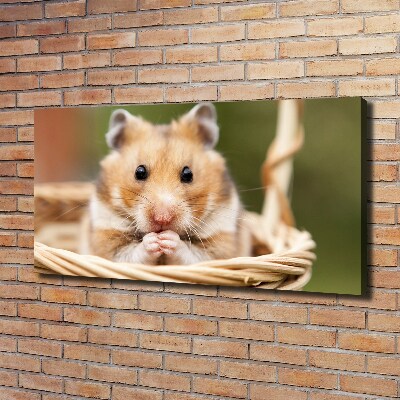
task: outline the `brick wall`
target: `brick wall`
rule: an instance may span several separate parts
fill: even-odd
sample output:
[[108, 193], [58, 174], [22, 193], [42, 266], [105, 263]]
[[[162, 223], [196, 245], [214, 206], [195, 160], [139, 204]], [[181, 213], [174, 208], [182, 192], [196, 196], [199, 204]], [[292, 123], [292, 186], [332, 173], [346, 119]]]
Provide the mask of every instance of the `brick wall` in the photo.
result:
[[[399, 335], [400, 329], [399, 209], [400, 195], [399, 172], [400, 142], [399, 58], [400, 0], [300, 0], [275, 2], [215, 0], [112, 0], [21, 2], [6, 0], [0, 7], [0, 119], [0, 282], [0, 400], [124, 399], [147, 400], [285, 399], [332, 400], [381, 399], [399, 397], [400, 351]], [[36, 276], [32, 271], [33, 217], [33, 111], [34, 107], [109, 104], [340, 96], [364, 96], [368, 101], [370, 164], [369, 185], [369, 294], [365, 298], [167, 284]]]

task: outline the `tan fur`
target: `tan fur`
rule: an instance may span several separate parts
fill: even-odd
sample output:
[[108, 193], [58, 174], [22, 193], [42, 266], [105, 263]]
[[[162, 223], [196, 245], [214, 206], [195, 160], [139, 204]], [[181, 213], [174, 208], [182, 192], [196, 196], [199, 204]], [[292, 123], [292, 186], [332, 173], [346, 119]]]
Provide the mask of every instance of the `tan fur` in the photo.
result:
[[[240, 246], [239, 238], [244, 235], [238, 219], [241, 208], [240, 204], [237, 211], [232, 210], [232, 218], [228, 214], [232, 199], [238, 196], [235, 186], [229, 176], [224, 158], [214, 150], [205, 148], [201, 136], [200, 127], [196, 120], [190, 120], [184, 117], [167, 125], [155, 125], [134, 116], [124, 127], [119, 148], [113, 151], [101, 161], [101, 167], [97, 187], [97, 198], [118, 218], [123, 222], [121, 228], [95, 228], [96, 215], [91, 215], [90, 247], [92, 253], [109, 259], [115, 259], [118, 252], [129, 244], [140, 243], [144, 235], [152, 232], [151, 216], [155, 206], [168, 195], [174, 202], [173, 211], [177, 216], [168, 229], [178, 234], [181, 239], [189, 248], [198, 250], [200, 259], [213, 259], [234, 257], [248, 254], [247, 246]], [[180, 180], [180, 173], [184, 166], [189, 166], [193, 172], [193, 182], [183, 184]], [[135, 180], [135, 170], [140, 165], [145, 165], [149, 172], [147, 181]], [[218, 219], [222, 221], [227, 218], [218, 231], [210, 230], [211, 222]], [[159, 257], [158, 263], [168, 263], [173, 257]], [[234, 231], [226, 231], [225, 226], [234, 225]]]

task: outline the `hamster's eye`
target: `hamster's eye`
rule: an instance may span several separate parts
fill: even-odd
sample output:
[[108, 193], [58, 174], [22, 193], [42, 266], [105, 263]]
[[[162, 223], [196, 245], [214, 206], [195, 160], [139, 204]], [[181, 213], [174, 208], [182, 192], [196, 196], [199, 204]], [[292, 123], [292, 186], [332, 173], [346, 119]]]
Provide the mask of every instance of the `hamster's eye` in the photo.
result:
[[180, 177], [182, 183], [188, 183], [192, 182], [193, 178], [193, 174], [191, 170], [188, 166], [186, 166], [182, 169]]
[[143, 180], [147, 179], [148, 175], [148, 173], [146, 167], [143, 165], [139, 165], [136, 169], [135, 174], [135, 178], [138, 180]]

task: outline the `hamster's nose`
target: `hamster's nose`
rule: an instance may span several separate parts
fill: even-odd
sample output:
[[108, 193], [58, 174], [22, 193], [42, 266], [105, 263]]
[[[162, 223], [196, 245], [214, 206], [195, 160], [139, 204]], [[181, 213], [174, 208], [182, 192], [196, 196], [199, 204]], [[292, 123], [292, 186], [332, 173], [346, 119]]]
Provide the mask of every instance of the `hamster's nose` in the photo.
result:
[[167, 225], [171, 223], [174, 219], [175, 217], [175, 213], [173, 209], [169, 207], [159, 206], [154, 209], [152, 215], [152, 219], [156, 224], [161, 225]]

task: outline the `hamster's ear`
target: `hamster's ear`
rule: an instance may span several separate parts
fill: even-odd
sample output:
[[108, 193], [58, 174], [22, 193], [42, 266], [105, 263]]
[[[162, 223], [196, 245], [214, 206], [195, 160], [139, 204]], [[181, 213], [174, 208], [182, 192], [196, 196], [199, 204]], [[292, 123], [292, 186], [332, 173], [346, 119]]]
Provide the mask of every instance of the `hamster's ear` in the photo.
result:
[[117, 149], [118, 150], [121, 146], [123, 142], [124, 138], [124, 133], [126, 125], [131, 121], [135, 119], [135, 117], [127, 111], [122, 109], [116, 109], [111, 115], [109, 123], [109, 130], [106, 134], [106, 141], [109, 147], [113, 149]]
[[218, 141], [219, 137], [219, 128], [217, 124], [217, 115], [215, 107], [212, 103], [208, 102], [204, 102], [197, 105], [190, 110], [184, 117], [185, 122], [191, 123], [195, 123], [197, 126], [197, 131], [199, 136], [205, 147], [210, 149], [215, 147]]

